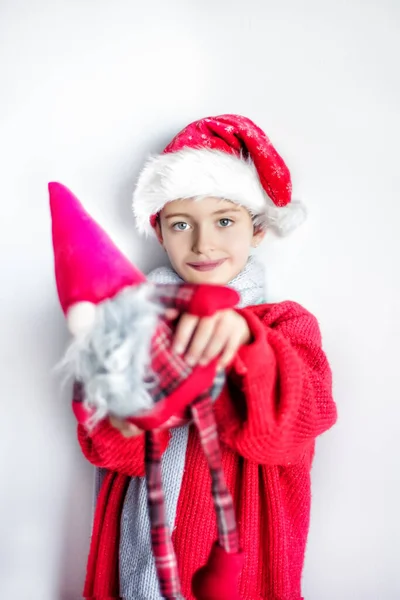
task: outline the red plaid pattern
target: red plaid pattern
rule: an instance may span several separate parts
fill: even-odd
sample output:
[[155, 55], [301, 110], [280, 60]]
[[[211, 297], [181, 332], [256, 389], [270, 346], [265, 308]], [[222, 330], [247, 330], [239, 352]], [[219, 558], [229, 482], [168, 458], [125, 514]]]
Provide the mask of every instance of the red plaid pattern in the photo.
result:
[[188, 284], [154, 284], [155, 292], [155, 299], [160, 303], [167, 308], [175, 308], [180, 312], [187, 312], [196, 289], [195, 286]]
[[173, 353], [171, 348], [173, 335], [171, 326], [167, 321], [161, 320], [152, 339], [151, 350], [151, 360], [150, 365], [151, 379], [149, 383], [152, 398], [155, 404], [165, 398], [169, 397], [174, 390], [178, 388], [187, 377], [189, 377], [193, 369], [186, 363], [183, 356]]
[[[152, 546], [161, 593], [164, 599], [171, 600], [182, 598], [181, 594], [177, 562], [171, 539], [170, 531], [167, 525], [161, 474], [161, 452], [157, 436], [154, 432], [148, 431], [146, 437], [145, 456], [149, 514], [151, 529]], [[221, 454], [212, 403], [212, 399], [208, 394], [204, 394], [195, 400], [191, 407], [193, 418], [197, 428], [203, 449], [209, 465], [212, 482], [212, 494], [217, 517], [218, 539], [219, 545], [228, 553], [239, 553], [239, 541], [232, 497], [227, 487], [222, 467]]]
[[232, 496], [229, 491], [226, 484], [222, 466], [221, 452], [219, 443], [217, 427], [213, 410], [212, 401], [210, 395], [204, 395], [195, 400], [191, 407], [194, 420], [199, 433], [201, 444], [209, 466], [212, 482], [212, 494], [217, 517], [218, 539], [220, 546], [228, 553], [235, 553], [239, 552], [239, 540]]
[[[148, 384], [152, 398], [155, 403], [167, 398], [189, 377], [193, 370], [181, 355], [172, 352], [173, 326], [168, 320], [160, 319], [158, 326], [153, 336], [151, 346]], [[190, 285], [156, 285], [155, 290], [156, 300], [166, 307], [175, 307], [181, 312], [187, 311], [196, 292], [198, 287]], [[191, 416], [189, 408], [184, 415], [176, 415], [163, 424], [165, 428], [177, 427], [187, 423]], [[212, 383], [204, 381], [205, 388]]]
[[182, 598], [176, 557], [172, 543], [171, 536], [167, 523], [161, 474], [161, 450], [157, 435], [152, 431], [147, 431], [145, 435], [145, 448], [146, 480], [148, 499], [148, 506], [151, 531], [151, 540], [157, 575], [159, 582], [161, 595], [167, 600], [174, 600]]
[[[151, 360], [150, 365], [150, 377], [148, 382], [154, 404], [167, 397], [189, 376], [192, 371], [182, 356], [172, 352], [173, 328], [170, 323], [163, 319], [159, 323], [156, 331], [152, 339], [150, 355]], [[166, 307], [174, 307], [181, 311], [187, 310], [194, 293], [194, 287], [183, 285], [156, 285], [155, 290], [156, 300]], [[182, 424], [183, 420], [177, 421], [172, 426], [178, 426]]]

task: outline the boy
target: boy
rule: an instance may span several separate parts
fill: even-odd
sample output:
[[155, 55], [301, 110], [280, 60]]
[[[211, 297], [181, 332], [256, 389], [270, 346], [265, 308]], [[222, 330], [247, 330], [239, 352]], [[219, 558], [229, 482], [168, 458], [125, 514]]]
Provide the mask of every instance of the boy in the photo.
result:
[[[305, 213], [300, 204], [291, 201], [290, 172], [263, 132], [251, 121], [233, 114], [194, 122], [177, 135], [163, 154], [150, 160], [140, 176], [132, 203], [138, 227], [143, 232], [154, 231], [169, 256], [172, 268], [156, 269], [148, 278], [159, 283], [181, 281], [232, 285], [241, 295], [240, 309], [221, 311], [209, 319], [183, 315], [177, 326], [173, 347], [191, 364], [205, 364], [218, 355], [220, 368], [226, 370], [227, 382], [214, 406], [221, 441], [224, 471], [233, 498], [245, 560], [240, 579], [240, 597], [244, 600], [301, 600], [300, 584], [310, 515], [310, 473], [316, 437], [335, 423], [336, 409], [331, 394], [331, 371], [322, 349], [318, 324], [312, 315], [295, 303], [265, 304], [262, 273], [250, 254], [269, 228], [285, 233], [301, 221]], [[90, 553], [85, 598], [123, 598], [127, 600], [151, 600], [160, 598], [150, 546], [146, 500], [143, 478], [143, 434], [132, 425], [114, 418], [89, 433], [79, 426], [79, 439], [84, 455], [101, 469], [102, 480], [94, 527], [103, 522], [104, 532], [100, 546]], [[193, 600], [190, 584], [194, 572], [205, 563], [215, 537], [216, 527], [208, 468], [194, 427], [186, 426], [172, 431], [170, 440], [165, 436], [162, 468], [168, 518], [178, 562], [184, 597]], [[116, 522], [119, 536], [106, 536]], [[177, 317], [172, 309], [169, 318]]]

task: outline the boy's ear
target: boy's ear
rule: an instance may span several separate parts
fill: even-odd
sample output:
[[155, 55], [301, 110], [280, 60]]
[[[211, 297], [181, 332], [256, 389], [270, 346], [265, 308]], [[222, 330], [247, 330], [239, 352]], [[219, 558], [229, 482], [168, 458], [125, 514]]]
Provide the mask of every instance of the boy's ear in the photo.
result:
[[259, 228], [255, 229], [254, 230], [252, 244], [251, 244], [254, 248], [258, 246], [264, 238], [266, 234], [266, 230]]
[[161, 219], [157, 218], [155, 226], [155, 232], [158, 240], [161, 245], [163, 246], [163, 242], [162, 231], [161, 227], [160, 220]]

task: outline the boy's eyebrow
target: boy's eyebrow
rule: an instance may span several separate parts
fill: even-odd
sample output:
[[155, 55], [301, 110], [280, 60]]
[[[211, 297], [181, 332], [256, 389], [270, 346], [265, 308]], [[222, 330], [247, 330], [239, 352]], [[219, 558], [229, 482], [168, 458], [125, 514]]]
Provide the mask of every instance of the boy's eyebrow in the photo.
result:
[[228, 212], [241, 212], [240, 208], [235, 207], [231, 206], [233, 207], [227, 207], [216, 211], [211, 214], [222, 214]]
[[[232, 212], [240, 212], [240, 208], [232, 207], [226, 207], [228, 208], [220, 209], [218, 210], [213, 212], [212, 215], [225, 214], [223, 213]], [[185, 217], [190, 218], [192, 215], [185, 213], [181, 212], [179, 213], [175, 213], [168, 215], [165, 216], [166, 219], [181, 217]]]

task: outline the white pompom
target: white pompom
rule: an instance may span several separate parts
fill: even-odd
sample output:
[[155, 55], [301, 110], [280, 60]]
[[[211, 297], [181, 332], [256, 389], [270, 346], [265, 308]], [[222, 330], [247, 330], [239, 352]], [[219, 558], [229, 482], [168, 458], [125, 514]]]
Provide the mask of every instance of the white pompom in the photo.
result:
[[94, 324], [96, 315], [96, 305], [90, 302], [79, 302], [70, 307], [67, 313], [67, 322], [69, 330], [74, 337], [79, 337], [89, 332], [92, 328]]
[[307, 219], [307, 209], [299, 200], [293, 200], [285, 207], [281, 207], [277, 209], [277, 218], [274, 224], [275, 229], [280, 235], [284, 236], [290, 233], [302, 224]]

